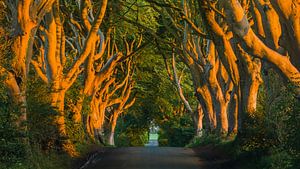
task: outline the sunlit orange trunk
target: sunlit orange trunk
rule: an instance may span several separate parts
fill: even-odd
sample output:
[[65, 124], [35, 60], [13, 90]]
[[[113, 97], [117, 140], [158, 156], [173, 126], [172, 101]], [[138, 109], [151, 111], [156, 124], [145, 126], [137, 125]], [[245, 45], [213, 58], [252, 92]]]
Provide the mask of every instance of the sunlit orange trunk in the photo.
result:
[[258, 58], [253, 58], [247, 53], [238, 45], [236, 47], [239, 58], [241, 61], [239, 67], [240, 65], [240, 71], [243, 76], [241, 79], [241, 84], [240, 82], [241, 87], [242, 103], [241, 102], [243, 109], [243, 113], [246, 113], [247, 116], [252, 116], [253, 118], [255, 111], [256, 113], [257, 102], [257, 98], [259, 90], [260, 85], [262, 84], [261, 69], [261, 62]]
[[1, 78], [5, 77], [4, 83], [8, 90], [9, 95], [11, 96], [14, 103], [19, 106], [22, 113], [21, 115], [16, 122], [16, 125], [22, 129], [25, 129], [24, 125], [22, 123], [26, 121], [26, 97], [25, 93], [21, 91], [20, 87], [17, 82], [15, 76], [10, 72], [0, 66], [0, 70]]
[[201, 79], [204, 77], [201, 77], [202, 72], [201, 71], [197, 65], [197, 64], [192, 61], [188, 64], [188, 65], [192, 75], [193, 80], [193, 84], [197, 99], [202, 106], [205, 116], [207, 124], [208, 130], [214, 131], [217, 127], [217, 122], [216, 115], [214, 111], [212, 96], [210, 92], [209, 88], [205, 82], [204, 84], [204, 79]]
[[239, 103], [237, 94], [234, 94], [232, 102], [232, 107], [231, 111], [232, 115], [232, 130], [231, 132], [235, 134], [239, 133], [238, 132], [239, 126], [239, 105], [238, 105]]
[[105, 118], [105, 112], [107, 103], [103, 102], [100, 101], [102, 100], [95, 98], [93, 98], [90, 103], [90, 111], [88, 117], [88, 121], [89, 119], [87, 126], [88, 133], [90, 137], [91, 138], [93, 139], [101, 137], [102, 133], [101, 133]]
[[217, 122], [216, 115], [214, 111], [213, 102], [211, 94], [207, 86], [206, 85], [204, 86], [197, 87], [196, 91], [197, 93], [196, 95], [199, 101], [203, 107], [203, 110], [206, 115], [207, 121], [208, 121], [209, 129], [212, 131], [216, 130], [217, 126]]
[[221, 87], [219, 83], [217, 78], [218, 74], [219, 64], [216, 55], [215, 47], [213, 42], [210, 42], [208, 46], [209, 50], [207, 54], [208, 56], [208, 60], [211, 66], [208, 77], [208, 83], [212, 92], [213, 96], [215, 111], [217, 115], [218, 121], [220, 124], [218, 124], [221, 133], [226, 134], [228, 133], [228, 119], [227, 108], [228, 104], [227, 104]]
[[61, 53], [61, 48], [65, 48], [60, 44], [62, 43], [61, 39], [62, 35], [62, 27], [59, 19], [59, 15], [53, 10], [46, 15], [46, 21], [48, 24], [48, 28], [46, 32], [45, 31], [46, 36], [46, 40], [45, 47], [47, 49], [45, 52], [46, 58], [45, 56], [46, 73], [48, 85], [49, 85], [51, 101], [51, 105], [56, 112], [57, 113], [55, 117], [54, 122], [57, 127], [57, 131], [59, 135], [59, 140], [62, 145], [62, 149], [72, 156], [76, 156], [76, 150], [71, 142], [68, 138], [66, 129], [65, 114], [64, 110], [65, 94], [68, 89], [68, 87], [64, 84], [68, 82], [63, 78], [63, 71], [61, 59], [61, 55], [65, 55]]
[[300, 6], [299, 1], [295, 1], [291, 0], [290, 1], [280, 0], [268, 0], [271, 2], [272, 6], [279, 16], [280, 18], [280, 22], [282, 26], [284, 29], [284, 38], [283, 36], [281, 45], [285, 47], [287, 50], [291, 58], [292, 63], [296, 66], [299, 71], [300, 67]]
[[[25, 17], [26, 15], [27, 14], [22, 12], [27, 12], [20, 9], [19, 8], [18, 15], [18, 28], [16, 28], [20, 31], [16, 38], [15, 38], [12, 49], [14, 51], [16, 59], [14, 61], [12, 66], [14, 69], [15, 73], [14, 77], [16, 82], [18, 82], [13, 86], [15, 87], [9, 90], [12, 92], [12, 97], [14, 97], [17, 102], [17, 104], [21, 106], [21, 111], [22, 113], [18, 120], [18, 124], [20, 124], [25, 121], [27, 120], [27, 116], [26, 109], [27, 105], [26, 100], [27, 76], [29, 69], [29, 62], [32, 56], [32, 54], [33, 42], [36, 30], [36, 24], [32, 22], [29, 18]], [[10, 84], [8, 87], [12, 87]], [[18, 89], [16, 91], [16, 88], [20, 88]]]
[[298, 91], [297, 95], [300, 95], [300, 73], [296, 66], [293, 65], [289, 58], [266, 46], [257, 36], [253, 31], [246, 17], [243, 9], [240, 4], [237, 0], [229, 0], [224, 2], [223, 0], [226, 14], [233, 17], [227, 18], [228, 23], [232, 28], [234, 34], [239, 37], [239, 40], [245, 44], [245, 51], [254, 56], [267, 61], [275, 66], [282, 74], [286, 78], [297, 87]]
[[[208, 7], [209, 3], [208, 1], [202, 1], [199, 3], [201, 10], [202, 17], [206, 25], [209, 34], [211, 35], [213, 43], [214, 43], [220, 60], [233, 84], [233, 89], [237, 90], [239, 87], [240, 79], [240, 75], [238, 65], [237, 66], [238, 61], [237, 57], [230, 41], [230, 34], [224, 31], [223, 27], [217, 22], [217, 17], [214, 10]], [[223, 130], [228, 133], [228, 116], [227, 112], [228, 108], [228, 100], [225, 101], [225, 95], [222, 90], [218, 89], [218, 86], [214, 85], [216, 96], [220, 113], [220, 120], [223, 126]], [[215, 4], [210, 4], [211, 5], [216, 6]], [[238, 106], [241, 104], [237, 104]], [[224, 97], [219, 97], [222, 96]]]
[[244, 96], [247, 97], [244, 99], [246, 99], [244, 104], [245, 106], [245, 110], [248, 115], [253, 116], [256, 111], [257, 105], [257, 99], [259, 88], [259, 87], [262, 83], [262, 81], [260, 75], [260, 74], [257, 76], [252, 74], [249, 79], [250, 80], [249, 84], [246, 85]]
[[[21, 1], [17, 1], [16, 5], [14, 10], [16, 10], [17, 14], [16, 18], [12, 18], [11, 22], [16, 25], [13, 35], [15, 35], [14, 40], [12, 47], [12, 51], [15, 53], [15, 58], [12, 63], [13, 73], [14, 71], [14, 77], [16, 82], [15, 89], [10, 89], [11, 92], [13, 92], [12, 95], [21, 107], [21, 111], [22, 113], [18, 121], [21, 123], [27, 119], [26, 114], [26, 95], [27, 81], [27, 77], [29, 70], [30, 61], [32, 57], [33, 43], [36, 33], [38, 27], [40, 22], [44, 16], [45, 12], [50, 8], [54, 1], [55, 0], [50, 0], [47, 2], [42, 1], [36, 2], [37, 8], [33, 9], [32, 6], [34, 2], [31, 0], [25, 0]], [[10, 7], [14, 8], [13, 3]], [[19, 89], [16, 90], [17, 85]], [[7, 86], [11, 88], [11, 85]], [[40, 4], [43, 3], [43, 5]]]
[[195, 136], [198, 137], [202, 137], [203, 135], [203, 116], [204, 118], [203, 110], [200, 104], [198, 104], [197, 108], [194, 114], [193, 118], [195, 129]]

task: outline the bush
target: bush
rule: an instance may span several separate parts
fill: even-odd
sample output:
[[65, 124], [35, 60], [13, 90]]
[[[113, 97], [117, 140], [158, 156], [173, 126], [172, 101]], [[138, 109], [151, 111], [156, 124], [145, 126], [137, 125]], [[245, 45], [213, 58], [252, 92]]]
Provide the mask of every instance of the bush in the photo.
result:
[[217, 145], [221, 143], [222, 143], [222, 139], [219, 135], [213, 134], [207, 134], [209, 135], [205, 135], [201, 137], [195, 137], [191, 140], [189, 144], [185, 145], [188, 147], [194, 147], [203, 146], [211, 144], [213, 145]]
[[1, 168], [8, 168], [14, 165], [18, 164], [22, 164], [26, 156], [26, 152], [25, 145], [22, 141], [24, 141], [26, 135], [25, 135], [24, 131], [18, 130], [16, 123], [17, 117], [19, 117], [20, 113], [18, 106], [15, 105], [8, 96], [6, 92], [6, 89], [0, 79], [0, 164]]
[[160, 146], [168, 146], [169, 144], [169, 143], [168, 139], [158, 139], [159, 145]]
[[294, 87], [291, 85], [286, 85], [279, 81], [280, 77], [274, 72], [270, 71], [267, 78], [268, 83], [262, 87], [259, 93], [259, 99], [257, 111], [253, 117], [248, 117], [243, 120], [242, 132], [237, 136], [237, 143], [243, 153], [254, 154], [262, 159], [257, 164], [259, 168], [272, 169], [292, 169], [300, 168], [298, 163], [300, 159], [300, 143], [299, 145], [300, 135], [298, 131], [300, 127], [300, 100], [295, 97]]
[[281, 151], [277, 152], [272, 152], [272, 154], [268, 156], [262, 158], [261, 162], [260, 162], [263, 168], [264, 169], [295, 169], [293, 163], [293, 158], [288, 152], [284, 151]]
[[[161, 146], [169, 146], [180, 147], [184, 146], [190, 142], [190, 141], [194, 136], [194, 130], [193, 123], [190, 117], [191, 116], [186, 115], [185, 116], [177, 117], [175, 116], [171, 119], [170, 119], [160, 126], [159, 137], [159, 142], [160, 142], [164, 143], [159, 145]], [[165, 141], [160, 141], [163, 140], [167, 140], [167, 142]]]
[[148, 141], [149, 123], [147, 119], [143, 115], [145, 114], [125, 113], [124, 115], [119, 118], [117, 123], [115, 135], [115, 142], [116, 146], [144, 146]]
[[40, 147], [39, 147], [35, 145], [30, 146], [32, 147], [27, 147], [27, 152], [26, 156], [27, 158], [22, 160], [22, 162], [15, 163], [11, 164], [8, 166], [0, 166], [1, 169], [67, 169], [71, 168], [71, 158], [64, 154], [57, 154], [57, 152], [50, 152], [44, 153], [46, 152], [41, 151]]
[[125, 131], [127, 132], [123, 132], [119, 134], [118, 134], [115, 141], [117, 146], [125, 147], [130, 146], [144, 146], [148, 141], [148, 132], [147, 130], [129, 129]]

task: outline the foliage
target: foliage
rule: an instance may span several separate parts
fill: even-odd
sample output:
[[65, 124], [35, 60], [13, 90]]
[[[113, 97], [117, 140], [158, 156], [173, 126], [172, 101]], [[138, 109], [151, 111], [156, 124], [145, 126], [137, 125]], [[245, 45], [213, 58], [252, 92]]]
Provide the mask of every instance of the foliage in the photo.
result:
[[26, 134], [22, 132], [17, 129], [15, 122], [18, 116], [20, 111], [19, 110], [13, 103], [9, 98], [7, 94], [6, 89], [3, 84], [4, 83], [0, 83], [0, 155], [0, 168], [10, 167], [13, 165], [20, 165], [23, 163], [25, 156], [26, 158], [26, 153], [25, 144], [20, 140], [24, 140]]
[[[279, 169], [299, 168], [300, 154], [300, 134], [298, 130], [300, 126], [300, 100], [296, 98], [293, 86], [285, 83], [275, 71], [271, 69], [264, 73], [264, 85], [260, 88], [257, 111], [250, 117], [242, 117], [241, 129], [232, 143], [232, 136], [222, 137], [216, 134], [205, 133], [203, 137], [193, 138], [195, 130], [191, 115], [187, 114], [174, 85], [171, 81], [166, 70], [164, 61], [159, 54], [165, 54], [166, 63], [170, 62], [171, 51], [175, 51], [176, 63], [184, 94], [191, 105], [194, 109], [199, 102], [194, 97], [194, 90], [201, 92], [203, 85], [193, 87], [191, 74], [207, 86], [212, 94], [215, 86], [205, 82], [210, 78], [205, 77], [215, 66], [201, 64], [208, 61], [210, 57], [205, 50], [211, 42], [215, 42], [217, 49], [227, 38], [219, 39], [213, 35], [213, 29], [203, 29], [210, 24], [203, 21], [204, 10], [199, 10], [203, 1], [172, 1], [110, 0], [101, 29], [106, 38], [95, 41], [93, 45], [83, 45], [87, 37], [91, 35], [82, 19], [83, 13], [78, 1], [63, 0], [59, 2], [59, 9], [52, 10], [61, 12], [55, 20], [62, 20], [63, 36], [56, 41], [63, 41], [60, 46], [66, 43], [67, 48], [55, 51], [55, 55], [60, 54], [62, 62], [66, 61], [66, 67], [59, 67], [65, 75], [76, 60], [82, 60], [78, 56], [82, 51], [83, 46], [99, 46], [91, 50], [87, 61], [79, 67], [94, 70], [97, 74], [103, 70], [102, 59], [107, 61], [110, 53], [117, 49], [124, 54], [131, 47], [135, 50], [134, 42], [138, 43], [139, 37], [146, 47], [133, 58], [135, 68], [133, 80], [136, 84], [133, 92], [136, 99], [135, 104], [118, 119], [115, 138], [117, 146], [143, 146], [148, 140], [149, 127], [154, 124], [160, 127], [159, 136], [159, 142], [161, 146], [201, 146], [209, 144], [217, 145], [226, 149], [232, 148], [232, 152], [237, 159], [249, 159], [248, 163], [255, 161], [259, 162], [249, 165], [257, 168], [270, 169]], [[12, 63], [16, 59], [11, 48], [14, 40], [11, 36], [20, 36], [23, 32], [12, 23], [13, 8], [11, 13], [7, 13], [7, 8], [12, 8], [14, 4], [6, 5], [4, 0], [0, 0], [0, 119], [0, 168], [66, 168], [68, 164], [64, 165], [64, 158], [68, 162], [70, 158], [63, 154], [59, 154], [62, 140], [71, 141], [79, 151], [92, 142], [87, 135], [86, 128], [87, 115], [91, 108], [91, 97], [84, 98], [82, 111], [83, 123], [77, 124], [73, 121], [73, 107], [79, 99], [84, 80], [89, 77], [82, 73], [75, 78], [75, 82], [67, 92], [65, 98], [64, 113], [67, 132], [66, 138], [61, 138], [54, 119], [58, 112], [53, 109], [53, 103], [48, 95], [57, 91], [48, 91], [56, 85], [43, 83], [31, 68], [28, 77], [15, 77], [19, 70], [14, 70]], [[15, 124], [20, 114], [19, 106], [10, 99], [8, 91], [3, 84], [8, 72], [16, 81], [18, 87], [26, 88], [25, 92], [27, 101], [26, 112], [28, 117], [26, 134]], [[44, 74], [47, 67], [52, 67], [44, 63], [45, 57], [36, 57], [40, 51], [42, 56], [46, 54], [41, 51], [44, 46], [46, 53], [53, 49], [47, 50], [47, 38], [42, 32], [46, 33], [49, 26], [47, 19], [50, 15], [45, 17], [37, 18], [42, 20], [36, 36], [34, 36], [33, 58], [40, 61], [38, 66]], [[216, 26], [219, 22], [226, 35], [230, 35], [230, 23], [223, 18], [218, 18], [222, 11], [227, 12], [231, 10], [219, 10], [220, 5], [207, 3], [214, 8], [204, 8], [220, 14], [215, 15]], [[109, 39], [116, 44], [108, 47], [101, 59], [94, 62], [92, 52], [101, 51], [100, 42]], [[87, 22], [92, 21], [101, 3], [92, 0], [87, 9], [93, 9], [87, 16]], [[222, 88], [227, 88], [227, 76], [236, 73], [220, 70], [217, 74], [225, 77], [216, 77], [225, 81], [220, 83]], [[193, 26], [205, 31], [212, 40], [207, 43], [201, 36], [195, 44], [198, 34]], [[218, 50], [216, 61], [226, 67], [230, 64], [223, 56], [219, 62], [219, 56], [229, 55]], [[187, 55], [201, 54], [201, 59], [192, 58], [193, 62], [184, 64]], [[107, 110], [104, 134], [108, 134], [111, 121]], [[105, 80], [123, 77], [125, 71], [116, 73]], [[92, 89], [94, 98], [103, 98], [96, 89]], [[241, 53], [234, 45], [229, 48], [234, 50], [230, 55]], [[187, 2], [188, 16], [180, 9]], [[126, 68], [120, 63], [113, 71]], [[192, 69], [196, 69], [200, 71], [198, 79]], [[280, 50], [286, 50], [292, 55], [290, 51], [280, 44]], [[195, 60], [197, 68], [189, 67]], [[188, 45], [183, 42], [189, 39], [193, 39]], [[283, 32], [281, 40], [285, 38], [287, 34]], [[195, 49], [193, 54], [186, 49]], [[117, 91], [114, 95], [119, 95], [123, 92]], [[233, 41], [237, 40], [235, 36], [230, 37]], [[185, 20], [195, 24], [185, 24]], [[239, 63], [240, 58], [236, 61], [239, 70]], [[42, 1], [30, 1], [37, 4]], [[240, 83], [243, 88], [243, 77]], [[24, 59], [28, 64], [30, 59]], [[29, 7], [38, 7], [33, 4]], [[234, 93], [229, 92], [232, 98]], [[264, 40], [268, 42], [267, 35]], [[65, 53], [66, 59], [62, 59]], [[104, 83], [98, 86], [104, 87]], [[107, 91], [113, 90], [107, 87]], [[223, 48], [225, 52], [229, 49]], [[52, 73], [47, 72], [46, 76]]]
[[13, 41], [14, 40], [10, 39], [10, 34], [9, 29], [11, 26], [6, 17], [7, 15], [7, 7], [8, 6], [4, 5], [4, 0], [0, 0], [0, 65], [8, 69], [10, 69], [11, 65], [11, 60], [13, 56], [13, 51], [12, 53], [11, 46]]
[[[167, 142], [167, 146], [171, 146], [180, 147], [184, 146], [190, 142], [194, 135], [194, 130], [193, 123], [190, 117], [191, 116], [186, 115], [179, 117], [175, 115], [175, 116], [170, 118], [170, 119], [160, 126], [159, 138], [159, 142], [166, 142], [164, 141], [166, 138]], [[163, 143], [164, 146], [166, 146], [166, 143]]]
[[34, 144], [38, 145], [44, 150], [48, 151], [51, 149], [56, 149], [57, 145], [57, 141], [58, 133], [54, 124], [53, 125], [54, 118], [57, 113], [52, 109], [50, 105], [50, 101], [49, 97], [42, 97], [49, 94], [47, 86], [42, 84], [38, 77], [33, 77], [28, 84], [28, 89], [31, 94], [27, 96], [28, 110], [28, 126], [30, 142]]
[[261, 168], [268, 169], [284, 169], [299, 168], [299, 164], [297, 162], [300, 158], [300, 153], [299, 142], [300, 136], [297, 130], [300, 126], [299, 123], [300, 117], [299, 113], [300, 107], [300, 102], [294, 95], [294, 89], [292, 85], [286, 85], [279, 81], [280, 77], [274, 71], [270, 70], [265, 80], [266, 82], [259, 92], [259, 102], [258, 109], [254, 117], [249, 117], [244, 120], [243, 130], [238, 136], [236, 143], [239, 147], [240, 154], [251, 154], [261, 158], [259, 163], [255, 163]]
[[295, 164], [293, 164], [293, 157], [286, 151], [282, 150], [280, 151], [276, 150], [272, 152], [271, 151], [271, 155], [262, 158], [260, 164], [264, 169], [292, 169], [296, 168]]
[[[137, 100], [135, 104], [128, 111], [118, 122], [117, 129], [118, 131], [116, 140], [122, 145], [129, 145], [135, 142], [139, 142], [141, 145], [145, 144], [147, 140], [141, 139], [149, 136], [147, 134], [151, 123], [152, 122], [161, 128], [161, 132], [160, 130], [159, 141], [161, 146], [165, 145], [174, 146], [183, 146], [188, 143], [194, 134], [193, 122], [190, 116], [186, 113], [174, 87], [170, 80], [164, 67], [160, 66], [164, 64], [162, 57], [158, 55], [156, 55], [152, 49], [146, 49], [137, 61], [137, 68], [135, 76], [136, 82], [136, 87], [135, 89]], [[192, 94], [192, 90], [188, 76], [183, 76], [182, 81], [183, 85], [187, 90], [187, 94]], [[180, 65], [179, 68], [182, 69], [183, 65]], [[144, 142], [140, 141], [144, 140]]]
[[185, 146], [190, 147], [194, 147], [203, 146], [211, 144], [213, 145], [217, 145], [221, 144], [223, 140], [222, 139], [219, 135], [213, 134], [209, 134], [205, 135], [201, 137], [195, 137], [189, 142], [190, 143]]
[[118, 146], [144, 146], [148, 141], [148, 135], [149, 123], [148, 125], [146, 120], [145, 122], [142, 114], [135, 115], [131, 114], [127, 114], [119, 119], [116, 131], [117, 131], [117, 135], [116, 144]]
[[[1, 72], [0, 77], [0, 168], [6, 168], [11, 167], [15, 165], [22, 165], [26, 156], [26, 150], [24, 142], [27, 134], [17, 129], [16, 122], [20, 113], [19, 106], [15, 104], [13, 100], [9, 96], [9, 94], [5, 85], [4, 86], [4, 81], [7, 75]], [[6, 30], [9, 28], [9, 24], [7, 21], [6, 14], [7, 10], [3, 0], [1, 0], [0, 3], [0, 65], [8, 69], [10, 68], [10, 60], [12, 56], [12, 52], [10, 49], [11, 43], [12, 45], [12, 40], [9, 40], [9, 32]]]
[[[74, 143], [76, 147], [80, 147], [93, 142], [90, 137], [86, 134], [85, 127], [82, 123], [74, 123], [73, 119], [72, 118], [74, 114], [73, 110], [73, 106], [75, 106], [76, 101], [79, 99], [80, 95], [78, 88], [80, 88], [82, 84], [81, 83], [77, 81], [66, 94], [65, 108], [66, 114], [66, 124], [68, 136], [73, 143]], [[86, 98], [83, 103], [82, 112], [81, 114], [83, 119], [86, 119], [88, 112], [90, 112], [89, 103], [89, 99], [91, 98]]]
[[254, 115], [243, 119], [243, 125], [241, 131], [232, 142], [232, 138], [225, 139], [213, 134], [206, 134], [202, 137], [193, 139], [187, 146], [190, 147], [195, 147], [209, 145], [214, 145], [234, 159], [235, 168], [244, 169], [262, 168], [263, 169], [293, 169], [300, 168], [298, 162], [300, 159], [299, 138], [299, 132], [296, 132], [299, 127], [299, 111], [300, 103], [294, 94], [294, 88], [290, 85], [286, 85], [279, 81], [280, 78], [274, 71], [270, 70], [265, 80], [267, 82], [260, 89], [258, 98], [259, 102], [257, 111]]
[[27, 147], [26, 150], [26, 159], [22, 159], [22, 162], [17, 163], [13, 163], [12, 162], [10, 166], [0, 166], [1, 169], [33, 169], [31, 168], [40, 169], [67, 169], [71, 168], [71, 162], [72, 160], [67, 155], [63, 154], [57, 154], [57, 152], [50, 152], [46, 153], [42, 151], [41, 150], [40, 148], [35, 146], [36, 145], [31, 145], [31, 147]]

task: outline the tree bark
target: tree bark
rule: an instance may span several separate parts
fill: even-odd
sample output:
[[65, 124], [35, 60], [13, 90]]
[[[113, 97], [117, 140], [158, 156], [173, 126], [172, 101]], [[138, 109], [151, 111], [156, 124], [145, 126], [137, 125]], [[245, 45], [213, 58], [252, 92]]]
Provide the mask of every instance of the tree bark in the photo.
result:
[[[208, 123], [207, 126], [209, 130], [214, 131], [217, 129], [217, 121], [216, 108], [214, 104], [214, 96], [211, 92], [209, 85], [206, 83], [202, 83], [206, 80], [202, 79], [200, 80], [198, 76], [200, 76], [202, 75], [194, 71], [194, 69], [191, 69], [196, 96], [199, 102], [202, 106], [203, 107], [203, 111], [205, 115], [207, 123]], [[226, 126], [223, 126], [226, 132]], [[224, 113], [224, 112], [225, 111], [221, 112]], [[225, 123], [226, 125], [226, 120]]]
[[208, 57], [208, 61], [211, 67], [209, 71], [208, 78], [208, 80], [209, 86], [212, 92], [214, 97], [213, 97], [215, 108], [215, 112], [219, 121], [220, 124], [218, 125], [222, 134], [227, 134], [228, 132], [228, 122], [227, 105], [225, 100], [225, 96], [219, 83], [217, 78], [218, 68], [219, 70], [219, 65], [217, 62], [216, 64], [217, 60], [215, 48], [215, 47], [213, 42], [210, 42], [208, 46], [208, 50], [207, 53]]
[[204, 118], [203, 110], [200, 104], [198, 104], [197, 108], [194, 113], [193, 119], [195, 128], [195, 136], [198, 137], [202, 137], [203, 135], [203, 116]]
[[227, 1], [223, 1], [225, 9], [227, 16], [233, 16], [231, 17], [227, 17], [227, 21], [232, 28], [235, 35], [240, 38], [240, 40], [244, 46], [242, 46], [248, 53], [254, 56], [267, 61], [276, 67], [282, 74], [286, 78], [297, 87], [297, 94], [300, 95], [300, 75], [299, 71], [291, 62], [288, 57], [284, 56], [269, 48], [257, 37], [250, 27], [250, 26], [243, 9], [240, 4], [237, 0], [229, 0]]
[[273, 7], [279, 16], [281, 25], [285, 28], [285, 35], [283, 42], [281, 43], [286, 49], [291, 57], [291, 59], [292, 63], [296, 66], [299, 71], [300, 67], [300, 6], [299, 1], [295, 1], [289, 0], [290, 1], [278, 0], [270, 0], [271, 3]]
[[[30, 61], [32, 57], [33, 42], [38, 27], [41, 20], [44, 16], [45, 12], [49, 10], [53, 4], [54, 0], [49, 0], [48, 2], [42, 1], [36, 2], [36, 8], [32, 8], [33, 2], [32, 0], [26, 0], [22, 1], [12, 2], [7, 2], [8, 7], [10, 7], [12, 15], [16, 17], [12, 19], [13, 25], [15, 26], [14, 39], [12, 47], [12, 51], [14, 52], [15, 58], [12, 63], [14, 81], [17, 82], [12, 86], [11, 84], [7, 86], [12, 93], [12, 97], [14, 97], [18, 104], [21, 108], [21, 115], [19, 118], [17, 123], [20, 124], [27, 120], [27, 114], [26, 110], [27, 106], [26, 100], [27, 78], [29, 70]], [[12, 82], [11, 75], [8, 80], [8, 81]], [[39, 6], [42, 2], [44, 6]], [[13, 5], [16, 3], [16, 6]]]
[[114, 112], [111, 124], [110, 134], [109, 136], [109, 140], [108, 144], [112, 146], [115, 146], [114, 137], [115, 129], [117, 124], [118, 114], [117, 112]]

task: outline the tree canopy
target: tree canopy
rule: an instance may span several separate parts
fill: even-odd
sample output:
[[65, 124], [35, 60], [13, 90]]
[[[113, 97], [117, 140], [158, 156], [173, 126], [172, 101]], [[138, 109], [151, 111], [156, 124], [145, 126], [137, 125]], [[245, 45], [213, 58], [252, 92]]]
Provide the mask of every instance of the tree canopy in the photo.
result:
[[162, 145], [183, 146], [196, 139], [202, 139], [209, 135], [215, 135], [224, 140], [237, 140], [244, 151], [271, 150], [287, 153], [291, 160], [291, 167], [299, 157], [299, 131], [300, 65], [300, 5], [298, 0], [203, 0], [199, 1], [193, 0], [110, 0], [95, 1], [91, 0], [25, 0], [21, 1], [9, 0], [0, 0], [0, 115], [1, 137], [0, 154], [7, 154], [0, 159], [6, 167], [11, 166], [11, 161], [19, 163], [26, 154], [26, 146], [36, 145], [39, 150], [64, 152], [71, 157], [80, 156], [80, 146], [91, 144], [130, 146], [143, 145], [147, 142], [147, 133], [152, 122], [160, 127], [160, 140]]

